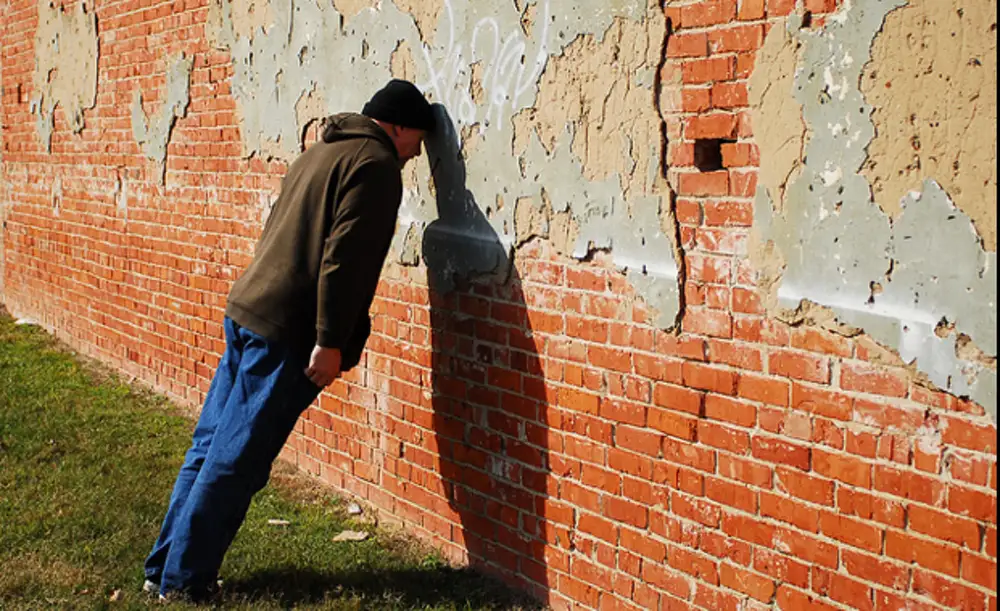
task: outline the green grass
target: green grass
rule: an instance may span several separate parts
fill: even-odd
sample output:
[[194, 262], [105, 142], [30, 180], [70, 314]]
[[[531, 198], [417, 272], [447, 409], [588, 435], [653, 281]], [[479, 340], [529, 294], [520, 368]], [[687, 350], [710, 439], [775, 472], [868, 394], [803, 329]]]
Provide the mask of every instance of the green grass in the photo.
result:
[[[18, 326], [0, 307], [0, 609], [141, 609], [153, 600], [140, 592], [143, 559], [153, 542], [194, 423], [164, 399], [132, 388], [102, 368], [75, 356], [34, 326]], [[239, 609], [301, 608], [312, 609], [512, 609], [532, 606], [496, 583], [467, 570], [452, 569], [431, 552], [371, 524], [351, 522], [338, 499], [294, 474], [291, 468], [276, 466], [272, 483], [258, 495], [221, 571], [226, 584], [216, 607]], [[331, 539], [344, 528], [370, 528], [375, 535], [361, 543], [335, 543]], [[290, 526], [269, 526], [271, 517], [290, 521]]]

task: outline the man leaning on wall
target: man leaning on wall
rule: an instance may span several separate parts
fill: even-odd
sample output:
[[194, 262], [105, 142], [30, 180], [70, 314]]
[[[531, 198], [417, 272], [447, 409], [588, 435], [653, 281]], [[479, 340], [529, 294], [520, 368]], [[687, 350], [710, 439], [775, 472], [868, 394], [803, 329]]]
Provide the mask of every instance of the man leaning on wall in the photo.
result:
[[331, 117], [319, 141], [292, 163], [256, 248], [254, 259], [230, 291], [224, 322], [226, 348], [212, 382], [184, 462], [177, 477], [159, 536], [145, 564], [145, 590], [169, 599], [203, 600], [214, 593], [222, 560], [245, 517], [252, 496], [266, 484], [273, 463], [298, 418], [324, 388], [358, 363], [371, 328], [368, 313], [395, 228], [402, 194], [401, 168], [420, 153], [423, 140], [435, 126], [431, 105], [412, 83], [394, 79], [372, 97], [360, 114], [344, 113]]

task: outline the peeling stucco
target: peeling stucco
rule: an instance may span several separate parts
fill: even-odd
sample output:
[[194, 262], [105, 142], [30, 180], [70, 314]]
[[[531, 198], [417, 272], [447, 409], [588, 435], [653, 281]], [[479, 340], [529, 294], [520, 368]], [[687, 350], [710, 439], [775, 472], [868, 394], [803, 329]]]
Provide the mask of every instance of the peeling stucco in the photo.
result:
[[35, 64], [31, 110], [36, 116], [36, 125], [39, 136], [46, 150], [50, 149], [54, 110], [57, 105], [62, 108], [73, 132], [79, 133], [84, 127], [84, 110], [94, 107], [96, 103], [98, 48], [97, 22], [95, 12], [83, 1], [76, 3], [68, 10], [47, 0], [40, 0], [38, 6], [38, 24], [35, 36]]
[[[996, 417], [996, 253], [985, 251], [969, 216], [955, 205], [952, 197], [932, 175], [911, 187], [898, 203], [899, 215], [892, 220], [874, 200], [868, 178], [862, 172], [875, 132], [871, 108], [861, 89], [862, 72], [871, 58], [871, 47], [885, 27], [894, 25], [885, 17], [906, 4], [904, 0], [860, 0], [845, 4], [817, 30], [802, 29], [799, 16], [773, 27], [768, 39], [776, 49], [800, 45], [793, 80], [782, 82], [780, 96], [767, 89], [767, 79], [755, 78], [750, 82], [755, 133], [768, 133], [769, 114], [791, 106], [790, 97], [800, 105], [808, 134], [801, 157], [791, 162], [784, 139], [768, 137], [760, 138], [761, 167], [801, 165], [782, 192], [777, 182], [762, 180], [756, 195], [753, 250], [766, 303], [786, 314], [814, 303], [835, 314], [838, 324], [852, 326], [893, 350], [940, 388], [974, 399]], [[769, 74], [774, 68], [764, 61], [754, 71]], [[991, 202], [995, 216], [995, 190]]]
[[862, 172], [871, 182], [877, 204], [890, 216], [899, 215], [901, 198], [928, 178], [936, 180], [974, 224], [987, 250], [996, 251], [997, 136], [996, 47], [997, 3], [974, 0], [943, 2], [932, 0], [910, 0], [907, 5], [888, 14], [884, 28], [872, 45], [872, 61], [867, 65], [861, 81], [862, 91], [874, 110], [875, 136], [868, 147], [869, 157]]
[[177, 119], [185, 116], [189, 101], [190, 76], [193, 60], [181, 53], [169, 57], [167, 63], [165, 98], [150, 119], [144, 110], [141, 91], [137, 88], [134, 93], [131, 116], [131, 122], [134, 137], [141, 147], [145, 156], [157, 164], [157, 176], [162, 183], [165, 176], [165, 164], [167, 153], [167, 147], [173, 127]]
[[658, 314], [658, 325], [674, 327], [680, 309], [672, 198], [663, 170], [662, 122], [654, 89], [666, 39], [666, 19], [656, 0], [586, 0], [566, 4], [543, 0], [489, 3], [392, 1], [319, 3], [314, 0], [280, 0], [254, 6], [251, 23], [240, 23], [236, 15], [249, 15], [248, 0], [214, 0], [209, 21], [211, 38], [233, 55], [233, 89], [237, 102], [245, 153], [291, 158], [301, 150], [303, 128], [321, 109], [325, 114], [358, 109], [391, 76], [410, 78], [438, 104], [444, 127], [428, 144], [428, 164], [412, 164], [404, 174], [406, 187], [394, 249], [396, 262], [411, 264], [422, 258], [437, 289], [449, 290], [458, 278], [484, 274], [506, 278], [514, 248], [531, 237], [549, 239], [563, 253], [583, 259], [595, 250], [606, 250]]

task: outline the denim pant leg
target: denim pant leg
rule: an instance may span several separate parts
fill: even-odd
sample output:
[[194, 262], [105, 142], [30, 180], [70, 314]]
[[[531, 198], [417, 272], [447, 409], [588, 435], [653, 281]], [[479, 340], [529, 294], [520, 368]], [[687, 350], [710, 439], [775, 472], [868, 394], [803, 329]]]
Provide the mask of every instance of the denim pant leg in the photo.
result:
[[218, 421], [229, 398], [238, 370], [242, 348], [236, 325], [227, 317], [224, 321], [226, 348], [215, 373], [194, 432], [192, 442], [176, 480], [165, 517], [158, 538], [145, 562], [145, 578], [159, 584], [172, 539], [175, 523], [185, 504], [211, 445]]
[[315, 399], [320, 390], [305, 377], [305, 358], [296, 355], [285, 346], [271, 342], [241, 327], [238, 334], [242, 344], [242, 354], [232, 391], [219, 419], [207, 456], [174, 527], [174, 538], [167, 555], [161, 582], [161, 591], [182, 590], [197, 592], [213, 584], [226, 552], [244, 519], [253, 495], [265, 485], [269, 477], [271, 466], [294, 427], [299, 416]]

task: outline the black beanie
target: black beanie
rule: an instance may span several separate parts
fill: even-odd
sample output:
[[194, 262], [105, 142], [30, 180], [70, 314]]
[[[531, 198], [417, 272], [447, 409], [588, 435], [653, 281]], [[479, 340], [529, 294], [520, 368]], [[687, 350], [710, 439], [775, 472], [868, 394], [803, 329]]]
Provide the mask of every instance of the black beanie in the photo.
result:
[[399, 126], [424, 130], [430, 132], [434, 130], [435, 120], [431, 105], [417, 87], [408, 81], [397, 79], [393, 79], [384, 87], [375, 93], [362, 110], [362, 114], [370, 118], [375, 119]]

